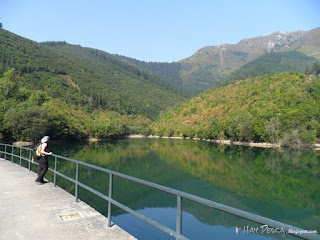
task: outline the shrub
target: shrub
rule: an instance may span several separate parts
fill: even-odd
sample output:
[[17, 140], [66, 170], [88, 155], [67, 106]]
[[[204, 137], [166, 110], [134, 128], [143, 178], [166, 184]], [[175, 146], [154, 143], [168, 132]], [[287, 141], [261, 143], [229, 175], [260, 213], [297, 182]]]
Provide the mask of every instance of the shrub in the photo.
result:
[[304, 145], [300, 139], [299, 131], [297, 130], [293, 130], [289, 132], [287, 132], [285, 133], [283, 139], [281, 143], [281, 147], [297, 149], [301, 149]]
[[195, 129], [190, 126], [184, 126], [182, 129], [182, 133], [183, 137], [194, 137], [195, 135]]

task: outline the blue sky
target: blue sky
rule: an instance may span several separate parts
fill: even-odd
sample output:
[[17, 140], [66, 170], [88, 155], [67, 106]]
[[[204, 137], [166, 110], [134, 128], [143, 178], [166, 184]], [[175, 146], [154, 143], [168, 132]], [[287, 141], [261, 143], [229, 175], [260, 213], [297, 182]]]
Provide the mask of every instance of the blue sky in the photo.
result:
[[47, 41], [65, 41], [72, 44], [79, 44], [84, 47], [89, 47], [146, 61], [168, 62], [177, 61], [190, 56], [199, 49], [205, 46], [217, 46], [225, 43], [234, 44], [245, 38], [250, 38], [269, 34], [280, 30], [287, 31], [310, 30], [320, 26], [320, 0], [225, 0], [137, 0], [42, 0], [0, 0], [0, 21], [5, 29], [24, 37], [38, 42]]

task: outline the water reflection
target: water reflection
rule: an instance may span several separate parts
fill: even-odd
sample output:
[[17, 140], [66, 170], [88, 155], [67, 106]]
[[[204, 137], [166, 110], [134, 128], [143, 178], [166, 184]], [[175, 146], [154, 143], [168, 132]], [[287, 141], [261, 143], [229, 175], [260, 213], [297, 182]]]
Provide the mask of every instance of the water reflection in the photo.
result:
[[[180, 190], [276, 220], [308, 230], [320, 230], [320, 158], [319, 153], [312, 151], [297, 151], [266, 149], [221, 145], [201, 141], [160, 139], [124, 139], [92, 144], [76, 143], [52, 145], [52, 150], [58, 154], [97, 165], [126, 174]], [[136, 210], [143, 211], [148, 208], [147, 214], [152, 218], [159, 218], [159, 212], [169, 216], [176, 205], [175, 197], [126, 180], [115, 178], [114, 182], [115, 186], [114, 197], [119, 201]], [[185, 229], [198, 231], [201, 224], [208, 225], [216, 232], [217, 227], [222, 226], [219, 234], [227, 230], [235, 233], [235, 226], [253, 225], [246, 221], [215, 210], [209, 209], [188, 201], [184, 201], [183, 209], [185, 214], [190, 214], [199, 224], [194, 224], [190, 217], [183, 220]], [[108, 175], [94, 170], [80, 167], [80, 181], [106, 194], [108, 187]], [[80, 188], [80, 198], [87, 202], [106, 215], [106, 202]], [[134, 225], [137, 221], [135, 217], [133, 222], [122, 210], [114, 208], [114, 221], [119, 225], [126, 223], [134, 229], [129, 231], [138, 231], [139, 227]], [[72, 177], [76, 171], [73, 164], [60, 161], [58, 165], [59, 170]], [[159, 222], [175, 230], [175, 216], [170, 220], [160, 218]], [[212, 239], [211, 231], [202, 230], [201, 239]], [[73, 192], [73, 185], [59, 179], [60, 183], [69, 191]], [[267, 237], [289, 239], [281, 234], [274, 234]], [[152, 233], [164, 240], [162, 233]], [[135, 236], [141, 239], [146, 239], [142, 233]], [[187, 237], [198, 239], [191, 233], [187, 233]], [[226, 239], [233, 239], [234, 235], [230, 238], [225, 232]]]

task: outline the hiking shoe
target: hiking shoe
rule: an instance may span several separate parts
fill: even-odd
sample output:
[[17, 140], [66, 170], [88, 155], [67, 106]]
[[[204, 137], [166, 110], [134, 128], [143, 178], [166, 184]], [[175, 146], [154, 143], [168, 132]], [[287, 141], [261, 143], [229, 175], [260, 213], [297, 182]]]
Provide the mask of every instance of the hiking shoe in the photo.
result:
[[37, 185], [43, 185], [45, 183], [43, 182], [36, 182]]

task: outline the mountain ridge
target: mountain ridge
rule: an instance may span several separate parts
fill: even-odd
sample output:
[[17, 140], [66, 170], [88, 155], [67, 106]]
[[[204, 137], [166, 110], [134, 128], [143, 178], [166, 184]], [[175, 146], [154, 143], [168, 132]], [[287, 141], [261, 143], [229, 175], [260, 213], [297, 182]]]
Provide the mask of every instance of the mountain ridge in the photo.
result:
[[292, 32], [282, 31], [277, 31], [268, 35], [242, 39], [238, 43], [234, 44], [229, 44], [227, 43], [216, 46], [206, 46], [198, 50], [192, 55], [177, 62], [186, 62], [184, 61], [190, 62], [194, 58], [195, 58], [199, 55], [207, 54], [206, 50], [207, 51], [218, 52], [220, 56], [223, 51], [234, 50], [247, 49], [251, 49], [250, 53], [251, 52], [262, 54], [265, 53], [266, 50], [270, 52], [273, 49], [278, 50], [284, 47], [287, 48], [294, 47], [293, 44], [300, 40], [315, 31], [317, 35], [320, 30], [320, 27], [307, 31], [301, 30]]
[[313, 57], [320, 61], [320, 27], [308, 31], [298, 31], [292, 32], [278, 31], [268, 35], [244, 39], [235, 44], [224, 44], [217, 46], [207, 46], [198, 50], [190, 57], [177, 61], [182, 65], [181, 76], [186, 86], [196, 89], [195, 95], [206, 90], [222, 80], [231, 73], [247, 63], [261, 56], [266, 53], [275, 52], [283, 52], [295, 50], [307, 55], [314, 54]]
[[[320, 60], [320, 27], [307, 31], [301, 30], [292, 32], [278, 31], [265, 36], [261, 36], [243, 39], [235, 44], [224, 44], [216, 46], [206, 46], [198, 50], [192, 55], [179, 61], [170, 63], [152, 62], [146, 62], [123, 56], [117, 55], [113, 55], [119, 59], [130, 63], [152, 73], [162, 79], [189, 93], [192, 96], [199, 94], [217, 85], [220, 85], [228, 75], [242, 67], [244, 65], [258, 58], [267, 53], [278, 52], [297, 51], [308, 56], [312, 55], [316, 60]], [[301, 68], [294, 69], [301, 72]]]

